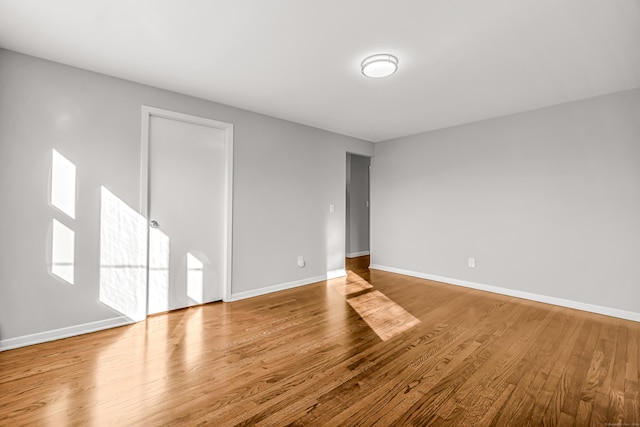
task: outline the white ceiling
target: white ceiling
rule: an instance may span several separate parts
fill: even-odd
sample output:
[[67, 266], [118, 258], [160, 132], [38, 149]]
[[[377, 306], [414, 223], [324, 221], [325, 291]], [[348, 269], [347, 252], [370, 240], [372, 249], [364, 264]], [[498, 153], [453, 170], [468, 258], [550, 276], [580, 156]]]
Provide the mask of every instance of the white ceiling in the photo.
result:
[[[383, 140], [628, 89], [640, 87], [640, 0], [326, 0], [0, 0], [0, 47], [24, 53], [372, 141]], [[392, 53], [399, 58], [399, 71], [389, 79], [373, 80], [361, 75], [359, 61], [374, 53]]]

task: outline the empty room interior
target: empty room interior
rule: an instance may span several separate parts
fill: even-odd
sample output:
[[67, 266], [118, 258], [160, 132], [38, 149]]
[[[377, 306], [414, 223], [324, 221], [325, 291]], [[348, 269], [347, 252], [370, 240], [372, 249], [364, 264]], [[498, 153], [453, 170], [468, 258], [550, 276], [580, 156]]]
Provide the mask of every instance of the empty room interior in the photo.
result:
[[0, 0], [0, 425], [233, 425], [640, 426], [640, 0], [291, 1], [213, 1]]

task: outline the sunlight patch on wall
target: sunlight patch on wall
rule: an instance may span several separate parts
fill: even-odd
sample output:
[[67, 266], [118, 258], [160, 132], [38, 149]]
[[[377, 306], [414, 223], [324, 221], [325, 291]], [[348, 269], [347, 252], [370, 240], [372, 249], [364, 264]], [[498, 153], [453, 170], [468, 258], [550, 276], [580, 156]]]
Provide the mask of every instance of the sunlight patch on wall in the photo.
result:
[[52, 152], [52, 166], [51, 189], [51, 204], [75, 220], [76, 196], [76, 166], [54, 149]]
[[104, 187], [101, 187], [100, 246], [100, 285], [99, 298], [101, 302], [135, 321], [146, 319], [146, 279], [147, 273], [146, 268], [147, 222], [145, 218]]
[[70, 229], [55, 219], [52, 219], [52, 251], [51, 272], [55, 275], [69, 283], [74, 285], [74, 270], [75, 248], [75, 233]]
[[344, 261], [345, 257], [344, 248], [345, 237], [343, 229], [341, 225], [335, 221], [327, 220], [325, 228], [325, 240], [326, 262], [326, 266], [327, 272], [338, 270], [344, 268]]
[[163, 312], [169, 310], [169, 271], [170, 249], [170, 240], [167, 235], [157, 228], [149, 228], [149, 234], [149, 314]]
[[204, 282], [204, 264], [196, 257], [192, 253], [187, 253], [187, 296], [197, 304], [202, 304], [204, 300], [204, 294], [203, 296], [204, 288], [203, 289]]

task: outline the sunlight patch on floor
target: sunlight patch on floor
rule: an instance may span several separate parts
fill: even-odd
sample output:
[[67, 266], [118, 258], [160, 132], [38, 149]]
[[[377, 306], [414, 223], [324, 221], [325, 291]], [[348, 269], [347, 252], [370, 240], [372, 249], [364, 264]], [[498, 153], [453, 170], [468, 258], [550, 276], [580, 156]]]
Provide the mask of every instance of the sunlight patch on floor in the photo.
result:
[[400, 333], [405, 331], [420, 323], [420, 320], [416, 318], [390, 299], [380, 292], [376, 290], [346, 300], [350, 305], [374, 331], [383, 341], [385, 341]]
[[342, 295], [345, 296], [353, 294], [369, 289], [373, 288], [373, 286], [367, 282], [363, 280], [358, 282], [346, 283], [345, 284], [345, 280], [329, 284], [330, 287]]

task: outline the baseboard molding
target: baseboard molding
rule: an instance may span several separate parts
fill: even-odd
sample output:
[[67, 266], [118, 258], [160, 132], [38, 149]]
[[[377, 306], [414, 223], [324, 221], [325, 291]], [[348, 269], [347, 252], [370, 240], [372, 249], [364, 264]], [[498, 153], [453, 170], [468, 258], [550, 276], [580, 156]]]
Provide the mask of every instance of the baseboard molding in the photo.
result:
[[328, 271], [326, 275], [321, 275], [271, 286], [261, 288], [249, 291], [240, 292], [231, 294], [230, 302], [250, 298], [284, 290], [290, 289], [331, 279], [346, 276], [346, 269], [339, 269], [337, 270]]
[[70, 337], [98, 331], [115, 327], [136, 323], [124, 315], [119, 317], [93, 322], [32, 334], [8, 339], [0, 340], [0, 351], [3, 351], [12, 349], [41, 343]]
[[343, 277], [347, 276], [347, 273], [345, 269], [336, 269], [338, 270], [328, 271], [326, 277], [327, 275], [326, 280], [328, 280], [336, 278]]
[[370, 251], [361, 251], [363, 252], [347, 253], [346, 256], [348, 258], [354, 258], [362, 256], [370, 255]]
[[371, 264], [369, 268], [379, 270], [445, 283], [514, 297], [545, 303], [588, 312], [605, 315], [618, 318], [640, 322], [640, 313], [632, 312], [619, 309], [591, 304], [543, 295], [483, 284], [457, 279], [407, 270], [376, 264]]

